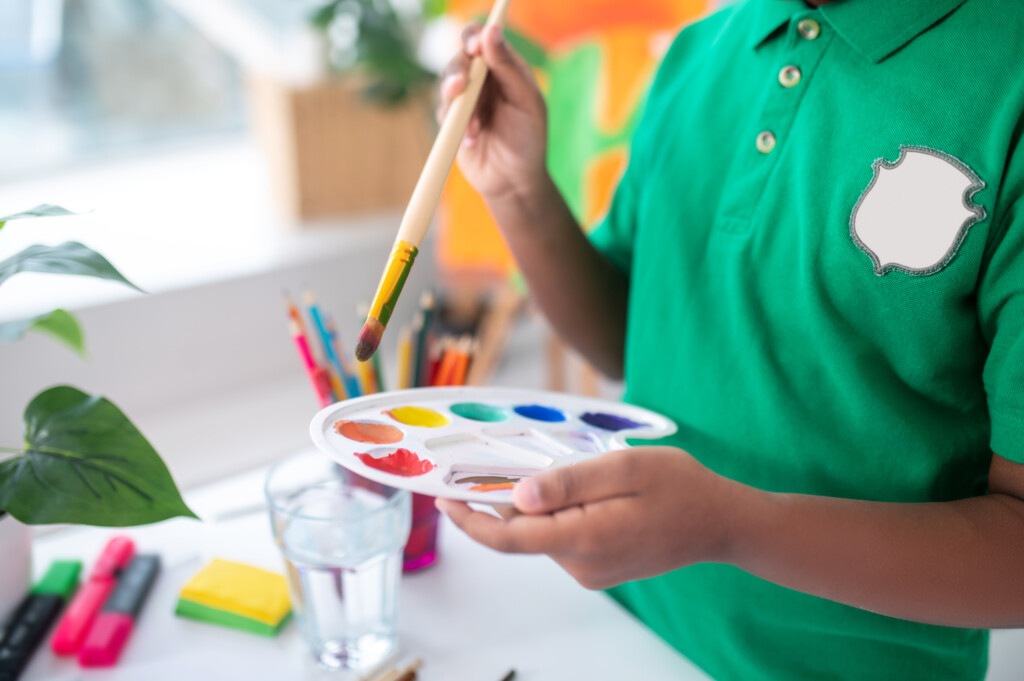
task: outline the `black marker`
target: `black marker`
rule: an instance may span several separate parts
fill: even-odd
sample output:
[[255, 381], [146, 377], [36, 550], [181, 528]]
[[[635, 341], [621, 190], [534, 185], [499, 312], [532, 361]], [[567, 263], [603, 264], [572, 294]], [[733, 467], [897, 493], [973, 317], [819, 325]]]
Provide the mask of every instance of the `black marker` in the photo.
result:
[[12, 616], [0, 640], [0, 681], [15, 681], [29, 662], [32, 655], [75, 590], [82, 565], [76, 561], [57, 561], [51, 565], [43, 579], [34, 587]]

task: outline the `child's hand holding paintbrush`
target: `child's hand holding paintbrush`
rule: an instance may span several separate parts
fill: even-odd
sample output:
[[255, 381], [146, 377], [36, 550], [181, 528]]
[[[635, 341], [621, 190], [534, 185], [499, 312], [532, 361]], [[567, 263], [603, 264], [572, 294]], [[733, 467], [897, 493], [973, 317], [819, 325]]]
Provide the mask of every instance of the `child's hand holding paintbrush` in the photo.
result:
[[376, 350], [431, 219], [446, 178], [457, 152], [460, 167], [471, 184], [481, 193], [498, 222], [530, 286], [532, 296], [565, 339], [608, 375], [622, 375], [627, 282], [621, 273], [602, 256], [587, 241], [546, 170], [547, 120], [544, 100], [528, 66], [505, 41], [502, 28], [510, 0], [497, 0], [485, 27], [472, 25], [463, 33], [464, 50], [449, 63], [441, 88], [440, 130], [406, 212], [367, 319], [354, 350], [358, 360], [367, 361]]
[[[421, 244], [430, 224], [448, 174], [454, 161], [461, 141], [469, 125], [488, 74], [488, 65], [483, 57], [478, 55], [466, 60], [460, 91], [447, 101], [439, 131], [400, 225], [397, 236], [373, 301], [370, 312], [358, 338], [355, 353], [357, 359], [364, 362], [375, 353]], [[498, 31], [505, 22], [510, 0], [496, 0], [488, 20], [488, 26]]]
[[625, 277], [588, 242], [547, 171], [547, 115], [544, 100], [528, 65], [507, 43], [499, 26], [473, 24], [463, 32], [464, 52], [450, 62], [441, 85], [441, 117], [446, 115], [466, 86], [471, 60], [482, 58], [490, 72], [458, 153], [458, 164], [469, 182], [481, 194], [500, 227], [529, 286], [531, 296], [561, 336], [607, 375], [622, 376], [627, 284]]

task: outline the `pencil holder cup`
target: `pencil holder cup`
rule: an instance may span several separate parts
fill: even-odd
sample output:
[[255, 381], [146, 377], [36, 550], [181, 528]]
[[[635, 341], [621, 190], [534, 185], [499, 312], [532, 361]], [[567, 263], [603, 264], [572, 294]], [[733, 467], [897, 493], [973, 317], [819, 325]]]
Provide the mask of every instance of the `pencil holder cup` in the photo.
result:
[[275, 540], [283, 554], [293, 607], [305, 641], [319, 664], [330, 669], [366, 670], [376, 666], [397, 650], [397, 611], [403, 549], [410, 533], [410, 492], [395, 489], [357, 476], [320, 455], [310, 454], [285, 459], [269, 471], [265, 488]]
[[403, 559], [403, 572], [412, 572], [426, 568], [435, 563], [438, 557], [437, 540], [439, 512], [434, 504], [435, 497], [416, 493], [412, 493], [412, 524], [409, 538], [404, 550]]

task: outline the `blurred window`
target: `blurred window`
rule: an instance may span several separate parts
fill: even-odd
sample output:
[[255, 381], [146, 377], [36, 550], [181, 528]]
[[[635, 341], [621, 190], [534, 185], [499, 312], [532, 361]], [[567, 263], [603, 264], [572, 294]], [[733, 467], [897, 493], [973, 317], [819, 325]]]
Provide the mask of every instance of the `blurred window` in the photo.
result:
[[148, 151], [241, 133], [244, 127], [243, 85], [240, 69], [163, 0], [0, 0], [0, 180], [12, 180], [85, 161]]

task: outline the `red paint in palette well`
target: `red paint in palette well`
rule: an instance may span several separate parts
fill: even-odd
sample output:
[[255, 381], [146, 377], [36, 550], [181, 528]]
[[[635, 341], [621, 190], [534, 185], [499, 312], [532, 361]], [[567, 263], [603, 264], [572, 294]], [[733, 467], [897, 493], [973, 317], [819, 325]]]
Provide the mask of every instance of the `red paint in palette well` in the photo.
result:
[[427, 460], [419, 458], [416, 454], [405, 448], [400, 448], [383, 457], [375, 457], [369, 453], [356, 453], [357, 457], [365, 464], [371, 467], [388, 473], [405, 477], [412, 477], [422, 475], [434, 469], [434, 464]]

